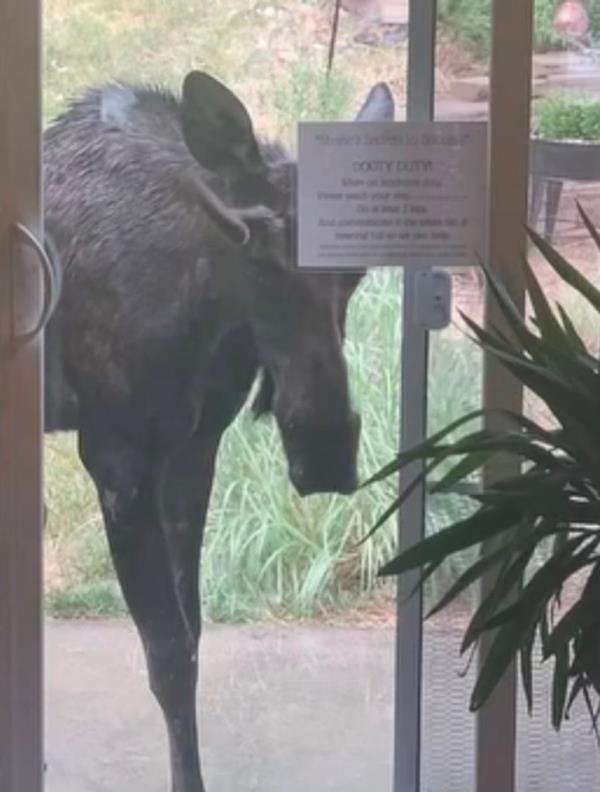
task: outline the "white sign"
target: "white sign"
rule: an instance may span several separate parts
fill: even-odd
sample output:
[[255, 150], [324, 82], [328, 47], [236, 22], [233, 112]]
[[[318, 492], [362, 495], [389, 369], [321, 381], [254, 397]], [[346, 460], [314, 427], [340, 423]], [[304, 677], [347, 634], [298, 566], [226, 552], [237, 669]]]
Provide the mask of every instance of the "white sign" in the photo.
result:
[[462, 266], [475, 264], [483, 257], [485, 244], [486, 124], [470, 122], [407, 122], [311, 123], [299, 124], [298, 221], [298, 265], [303, 268], [324, 269], [348, 269], [378, 266]]

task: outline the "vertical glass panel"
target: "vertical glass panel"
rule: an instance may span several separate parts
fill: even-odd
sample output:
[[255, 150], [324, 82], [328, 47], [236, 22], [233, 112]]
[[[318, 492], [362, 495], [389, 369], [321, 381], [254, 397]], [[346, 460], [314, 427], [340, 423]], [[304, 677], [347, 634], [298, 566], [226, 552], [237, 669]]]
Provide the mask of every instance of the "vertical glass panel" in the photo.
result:
[[[597, 252], [578, 215], [575, 203], [578, 199], [596, 224], [600, 219], [597, 200], [600, 160], [597, 123], [600, 86], [598, 80], [600, 7], [597, 3], [557, 2], [537, 2], [533, 62], [533, 83], [530, 223], [589, 278], [596, 282]], [[517, 787], [520, 792], [539, 790], [591, 789], [598, 774], [598, 759], [588, 713], [580, 701], [558, 735], [551, 729], [551, 668], [535, 663], [534, 668], [534, 712], [529, 716], [521, 693], [518, 710]], [[439, 649], [434, 654], [436, 619], [425, 633], [424, 721], [423, 726], [423, 787], [432, 790], [473, 788], [473, 753], [466, 755], [460, 745], [468, 734], [472, 751], [474, 724], [466, 709], [473, 675], [458, 679]], [[438, 42], [438, 95], [435, 114], [438, 119], [485, 119], [487, 110], [488, 82], [489, 3], [445, 2], [440, 4], [440, 34]], [[529, 255], [548, 299], [562, 303], [590, 347], [597, 350], [596, 316], [588, 306], [563, 284], [532, 248]], [[439, 376], [450, 356], [443, 354], [445, 332], [432, 338], [431, 406], [430, 425], [432, 431], [466, 411], [459, 397], [450, 400], [456, 407], [449, 416], [436, 421], [436, 404], [442, 404], [452, 378]], [[436, 617], [442, 625], [449, 621], [447, 646], [458, 647], [470, 604], [466, 601], [463, 617], [459, 608], [457, 618]], [[478, 287], [463, 306], [464, 290], [455, 280], [456, 304], [479, 322], [481, 315], [482, 294]], [[551, 426], [550, 416], [541, 404], [526, 393], [526, 413]], [[462, 380], [461, 395], [480, 403], [479, 375]], [[574, 602], [582, 582], [569, 588], [564, 607]], [[430, 531], [435, 530], [436, 501], [432, 498], [429, 505]], [[459, 780], [454, 780], [452, 759], [463, 775]], [[456, 516], [446, 512], [440, 524], [447, 524]], [[463, 347], [464, 342], [456, 341], [451, 348]], [[435, 691], [445, 691], [442, 699]]]
[[[597, 250], [577, 213], [577, 200], [597, 225], [600, 221], [597, 197], [600, 184], [600, 47], [600, 2], [583, 2], [538, 3], [536, 18], [536, 43], [533, 62], [530, 223], [587, 278], [597, 282]], [[519, 707], [517, 767], [519, 792], [535, 792], [539, 790], [592, 789], [600, 771], [600, 761], [589, 715], [582, 700], [578, 701], [558, 734], [551, 728], [553, 661], [534, 665], [534, 715], [528, 718], [523, 700]], [[553, 304], [560, 303], [570, 316], [590, 349], [597, 353], [597, 314], [553, 272], [536, 249], [530, 248], [530, 258], [546, 296]], [[526, 413], [545, 426], [553, 426], [552, 416], [540, 401], [527, 394]], [[586, 575], [568, 587], [563, 600], [563, 609], [570, 607], [577, 600]]]
[[[47, 608], [47, 787], [50, 792], [167, 789], [168, 745], [162, 715], [148, 688], [151, 684], [169, 722], [178, 792], [196, 792], [193, 676], [198, 615], [193, 602], [201, 585], [204, 620], [197, 699], [203, 772], [208, 792], [390, 789], [391, 783], [394, 590], [375, 576], [396, 537], [394, 524], [381, 530], [375, 540], [355, 548], [393, 494], [393, 482], [355, 495], [300, 493], [351, 488], [354, 425], [346, 391], [363, 417], [357, 470], [361, 479], [388, 461], [397, 450], [399, 379], [399, 276], [393, 271], [371, 273], [360, 284], [335, 276], [301, 276], [292, 271], [279, 226], [247, 210], [263, 204], [290, 231], [293, 169], [280, 149], [263, 141], [280, 140], [293, 155], [297, 120], [352, 120], [375, 82], [388, 81], [399, 107], [404, 105], [407, 20], [406, 2], [343, 4], [331, 76], [326, 76], [334, 3], [230, 0], [209, 4], [183, 0], [85, 1], [46, 0], [45, 13], [46, 206], [48, 227], [65, 262], [63, 299], [48, 334], [46, 403], [50, 436], [47, 442], [46, 604]], [[206, 71], [228, 86], [245, 105], [261, 140], [260, 161], [243, 109], [222, 87], [198, 75], [188, 82], [182, 105], [178, 99], [184, 76], [193, 69]], [[200, 585], [196, 580], [195, 562], [214, 458], [216, 474], [206, 520]], [[350, 382], [345, 381], [338, 330], [348, 300], [345, 352]], [[105, 521], [130, 605], [123, 600], [104, 532]], [[274, 410], [277, 416], [252, 417], [250, 396], [259, 412]], [[57, 125], [52, 123], [74, 97], [76, 104]], [[145, 653], [129, 612], [134, 609]]]
[[[469, 712], [469, 697], [474, 679], [475, 666], [465, 674], [469, 658], [459, 654], [462, 637], [475, 601], [476, 591], [469, 591], [451, 606], [425, 623], [424, 638], [422, 750], [422, 776], [424, 792], [470, 792], [475, 786], [475, 719]], [[488, 108], [490, 14], [488, 3], [444, 2], [438, 6], [438, 22], [435, 119], [441, 121], [486, 121]], [[482, 356], [466, 336], [462, 312], [478, 322], [483, 320], [483, 283], [480, 273], [472, 267], [451, 269], [453, 306], [451, 325], [442, 331], [432, 332], [430, 337], [429, 432], [434, 433], [482, 404]], [[458, 494], [429, 496], [426, 531], [432, 534], [470, 513], [472, 506], [468, 498]], [[446, 565], [433, 578], [426, 592], [426, 607], [431, 607], [473, 559], [473, 554], [466, 554]], [[457, 433], [474, 430], [480, 425], [476, 422]]]

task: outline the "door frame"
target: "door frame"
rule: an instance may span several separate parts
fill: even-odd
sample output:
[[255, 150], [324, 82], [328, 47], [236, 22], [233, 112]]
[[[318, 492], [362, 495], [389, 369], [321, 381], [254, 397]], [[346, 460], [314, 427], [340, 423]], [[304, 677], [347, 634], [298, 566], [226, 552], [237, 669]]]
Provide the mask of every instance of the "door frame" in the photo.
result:
[[43, 249], [38, 242], [42, 222], [41, 201], [40, 0], [4, 0], [0, 5], [0, 184], [0, 788], [5, 792], [41, 792], [43, 787], [42, 588], [42, 342], [37, 331], [43, 306], [40, 264], [45, 265]]

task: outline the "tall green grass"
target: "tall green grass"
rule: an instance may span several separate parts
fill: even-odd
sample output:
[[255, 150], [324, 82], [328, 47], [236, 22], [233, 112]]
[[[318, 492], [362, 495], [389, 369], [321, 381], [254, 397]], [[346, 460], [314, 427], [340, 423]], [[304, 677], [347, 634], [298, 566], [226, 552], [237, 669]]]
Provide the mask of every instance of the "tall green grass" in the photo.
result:
[[[394, 550], [397, 529], [393, 521], [360, 547], [355, 546], [394, 496], [394, 483], [387, 482], [358, 492], [354, 497], [326, 496], [299, 498], [288, 481], [286, 463], [277, 431], [271, 419], [254, 422], [245, 410], [225, 435], [219, 454], [216, 479], [207, 521], [202, 580], [204, 611], [210, 619], [233, 621], [275, 616], [310, 616], [332, 608], [353, 605], [381, 589], [376, 572]], [[47, 602], [54, 612], [74, 614], [119, 612], [120, 602], [91, 486], [76, 458], [72, 437], [48, 439], [47, 496], [49, 511], [48, 541], [54, 569]], [[347, 353], [354, 399], [362, 414], [363, 426], [359, 463], [363, 478], [390, 459], [398, 448], [401, 317], [401, 277], [394, 271], [371, 272], [352, 300], [348, 320]], [[452, 330], [435, 337], [432, 347], [431, 381], [432, 429], [445, 423], [477, 404], [479, 365], [474, 348]], [[431, 499], [428, 515], [428, 530], [436, 531], [468, 507], [460, 498]]]

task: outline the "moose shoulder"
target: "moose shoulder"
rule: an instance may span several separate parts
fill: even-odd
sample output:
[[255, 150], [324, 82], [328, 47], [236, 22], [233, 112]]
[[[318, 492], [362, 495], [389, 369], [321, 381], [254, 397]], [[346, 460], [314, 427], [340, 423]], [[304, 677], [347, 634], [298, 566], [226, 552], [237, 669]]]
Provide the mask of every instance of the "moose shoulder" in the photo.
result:
[[[202, 535], [220, 436], [243, 405], [257, 376], [261, 377], [255, 412], [272, 412], [280, 430], [292, 480], [300, 494], [329, 491], [347, 493], [355, 487], [359, 420], [351, 406], [342, 347], [346, 306], [359, 277], [348, 275], [305, 275], [293, 267], [295, 166], [281, 146], [259, 142], [246, 109], [228, 89], [206, 74], [194, 72], [185, 77], [181, 98], [155, 90], [118, 84], [90, 91], [46, 132], [44, 144], [46, 227], [65, 266], [62, 297], [46, 333], [46, 429], [78, 431], [80, 457], [95, 483], [118, 579], [145, 648], [151, 687], [163, 711], [169, 735], [173, 792], [202, 792], [194, 706], [200, 621], [198, 582]], [[358, 120], [393, 119], [394, 105], [388, 88], [380, 83], [370, 91]]]

